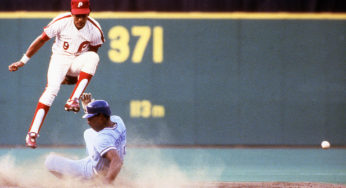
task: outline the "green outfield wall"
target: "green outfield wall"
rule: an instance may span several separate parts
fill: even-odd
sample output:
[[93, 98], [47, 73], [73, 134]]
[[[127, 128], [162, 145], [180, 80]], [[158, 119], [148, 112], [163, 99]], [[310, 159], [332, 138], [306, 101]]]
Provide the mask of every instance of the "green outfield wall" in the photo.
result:
[[[236, 16], [229, 14], [151, 14], [96, 14], [94, 15], [102, 27], [106, 41], [99, 51], [101, 61], [98, 70], [86, 91], [94, 93], [95, 98], [109, 101], [113, 113], [122, 116], [128, 129], [128, 144], [197, 145], [318, 145], [324, 138], [337, 145], [346, 145], [346, 73], [345, 69], [346, 57], [345, 53], [346, 15], [323, 17], [317, 15], [290, 17], [258, 14], [254, 15]], [[53, 40], [49, 41], [22, 69], [16, 72], [9, 72], [7, 66], [20, 58], [34, 38], [41, 34], [43, 28], [57, 13], [51, 13], [29, 18], [22, 15], [9, 17], [0, 14], [1, 83], [0, 88], [0, 145], [23, 145], [38, 99], [43, 91], [46, 83], [46, 76]], [[82, 112], [76, 114], [64, 111], [64, 105], [74, 86], [62, 86], [40, 132], [39, 145], [83, 145], [83, 132], [88, 126], [82, 118]]]

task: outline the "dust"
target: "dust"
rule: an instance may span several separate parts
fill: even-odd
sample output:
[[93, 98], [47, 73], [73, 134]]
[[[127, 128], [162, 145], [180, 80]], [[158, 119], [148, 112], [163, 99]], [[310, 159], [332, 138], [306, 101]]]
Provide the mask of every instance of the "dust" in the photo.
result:
[[44, 168], [43, 163], [45, 156], [42, 156], [35, 160], [36, 162], [29, 163], [29, 160], [23, 163], [16, 162], [15, 157], [10, 155], [5, 155], [0, 158], [0, 188], [4, 187], [33, 188], [41, 188], [49, 187], [53, 188], [64, 187], [95, 187], [97, 181], [82, 181], [82, 180], [70, 177], [65, 177], [60, 179], [51, 174]]
[[136, 162], [135, 160], [138, 160], [138, 156], [129, 155], [127, 160], [132, 162], [127, 163], [124, 172], [125, 177], [132, 177], [132, 181], [134, 182], [133, 187], [148, 187], [157, 188], [168, 187], [166, 188], [175, 187], [181, 187], [189, 183], [189, 179], [187, 175], [178, 165], [174, 163], [174, 161], [167, 159], [163, 159], [168, 156], [163, 156], [160, 149], [152, 149], [148, 155], [151, 156], [141, 156], [145, 159]]
[[[135, 154], [128, 153], [125, 157], [125, 164], [119, 177], [123, 177], [129, 178], [129, 181], [133, 183], [130, 186], [144, 188], [171, 188], [190, 187], [198, 181], [211, 179], [208, 177], [208, 173], [209, 166], [202, 157], [197, 155], [177, 156], [177, 153], [172, 154], [172, 153], [167, 154], [167, 150], [171, 148], [163, 148], [159, 144], [157, 146], [158, 140], [173, 140], [172, 135], [169, 134], [169, 130], [166, 124], [162, 123], [157, 130], [155, 138], [150, 139], [146, 138], [145, 139], [137, 135], [132, 135], [130, 142], [137, 146]], [[185, 160], [188, 165], [185, 166], [180, 163]], [[217, 172], [222, 174], [223, 169]], [[189, 168], [197, 167], [198, 168], [190, 169]], [[174, 150], [179, 148], [177, 148], [171, 149]], [[183, 154], [184, 152], [179, 153]]]
[[[160, 149], [155, 149], [150, 151], [150, 156], [147, 156], [147, 160], [137, 161], [142, 156], [130, 155], [126, 156], [127, 163], [126, 161], [120, 173], [113, 185], [103, 185], [100, 179], [88, 180], [88, 181], [70, 177], [58, 178], [49, 172], [44, 166], [44, 162], [45, 158], [48, 154], [43, 155], [37, 158], [33, 162], [30, 158], [26, 162], [16, 161], [16, 157], [8, 154], [0, 157], [0, 188], [10, 187], [13, 188], [31, 188], [35, 187], [39, 188], [78, 187], [114, 187], [139, 188], [143, 187], [160, 188], [164, 187], [169, 188], [185, 187], [192, 182], [188, 177], [187, 173], [183, 171], [179, 165], [175, 164], [172, 159], [168, 164], [166, 159], [162, 159], [168, 156], [162, 156]], [[206, 174], [203, 172], [195, 174], [200, 176]], [[76, 159], [76, 156], [69, 156], [67, 157]]]
[[[188, 173], [172, 159], [167, 160], [167, 156], [162, 153], [160, 148], [152, 150], [148, 150], [150, 155], [146, 157], [144, 156], [129, 155], [125, 164], [121, 172], [118, 177], [112, 185], [103, 185], [99, 178], [91, 181], [87, 181], [70, 177], [65, 177], [61, 179], [57, 178], [46, 170], [43, 164], [46, 154], [35, 159], [35, 161], [30, 160], [22, 161], [16, 161], [16, 157], [8, 154], [0, 156], [0, 188], [73, 188], [77, 187], [90, 188], [109, 188], [113, 187], [130, 188], [192, 188], [196, 187], [201, 188], [249, 188], [265, 187], [272, 188], [284, 188], [288, 187], [303, 188], [309, 188], [313, 187], [320, 188], [346, 188], [346, 185], [335, 184], [304, 182], [209, 182], [207, 176], [211, 172], [204, 168], [202, 162], [205, 158], [196, 156], [196, 160], [188, 162], [195, 164], [191, 165], [201, 164], [201, 166], [191, 171], [193, 175]], [[195, 181], [197, 176], [199, 180], [205, 181]], [[76, 158], [74, 155], [68, 157]], [[140, 160], [143, 156], [145, 160]]]
[[[209, 164], [206, 163], [210, 157], [215, 161], [218, 157], [212, 156], [198, 156], [198, 154], [193, 153], [186, 156], [178, 156], [186, 154], [182, 150], [181, 153], [168, 153], [158, 146], [155, 146], [156, 140], [144, 139], [133, 135], [131, 139], [132, 143], [143, 143], [150, 147], [142, 148], [130, 148], [127, 152], [123, 167], [113, 184], [108, 186], [109, 187], [142, 188], [171, 188], [190, 187], [197, 182], [202, 180], [207, 181], [210, 177]], [[9, 154], [0, 156], [0, 188], [9, 187], [29, 188], [36, 187], [40, 188], [45, 187], [51, 188], [80, 187], [86, 188], [90, 187], [108, 187], [102, 184], [100, 179], [89, 180], [87, 181], [70, 177], [58, 178], [52, 174], [44, 167], [44, 162], [48, 152], [38, 157], [24, 161], [16, 161], [16, 156]], [[170, 138], [167, 128], [163, 125], [158, 132], [158, 137]], [[71, 159], [80, 159], [79, 156], [64, 155]], [[19, 155], [17, 160], [24, 158]], [[222, 173], [222, 168], [218, 173]]]

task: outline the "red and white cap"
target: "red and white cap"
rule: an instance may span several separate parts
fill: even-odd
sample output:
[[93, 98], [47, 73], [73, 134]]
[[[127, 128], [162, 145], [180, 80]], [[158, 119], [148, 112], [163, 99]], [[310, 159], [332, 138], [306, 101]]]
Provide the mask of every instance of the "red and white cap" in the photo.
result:
[[89, 0], [71, 0], [71, 13], [74, 15], [85, 14], [89, 14], [90, 12], [90, 4]]

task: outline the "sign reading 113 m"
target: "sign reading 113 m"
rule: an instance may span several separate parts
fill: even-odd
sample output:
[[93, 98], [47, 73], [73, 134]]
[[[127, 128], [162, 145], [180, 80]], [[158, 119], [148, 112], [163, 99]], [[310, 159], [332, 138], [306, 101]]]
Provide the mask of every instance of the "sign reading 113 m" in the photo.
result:
[[[152, 59], [154, 63], [162, 63], [163, 59], [163, 28], [160, 26], [156, 26], [152, 28], [148, 26], [135, 26], [131, 27], [131, 33], [123, 26], [113, 26], [109, 31], [108, 36], [110, 40], [110, 50], [108, 51], [108, 55], [110, 60], [115, 63], [122, 63], [126, 61], [130, 58], [133, 63], [142, 63], [143, 55], [148, 45], [150, 38], [152, 38]], [[133, 49], [130, 49], [129, 43], [132, 37], [139, 37]], [[130, 57], [131, 51], [132, 50], [132, 57]]]
[[130, 103], [130, 117], [133, 118], [164, 118], [165, 116], [165, 107], [162, 105], [152, 104], [151, 101], [147, 100], [131, 100]]

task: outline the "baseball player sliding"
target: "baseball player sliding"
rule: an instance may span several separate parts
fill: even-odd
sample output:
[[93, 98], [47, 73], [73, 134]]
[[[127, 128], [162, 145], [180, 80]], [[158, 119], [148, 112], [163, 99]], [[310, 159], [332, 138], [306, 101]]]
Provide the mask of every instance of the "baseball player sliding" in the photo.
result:
[[26, 144], [28, 147], [35, 148], [37, 147], [36, 141], [43, 122], [53, 102], [59, 91], [61, 84], [75, 84], [74, 90], [65, 105], [65, 110], [77, 112], [80, 110], [79, 100], [81, 95], [86, 88], [96, 71], [99, 61], [99, 57], [97, 53], [98, 49], [104, 42], [104, 37], [99, 23], [89, 16], [90, 11], [89, 0], [71, 0], [71, 12], [62, 14], [53, 19], [44, 29], [41, 35], [36, 38], [28, 48], [26, 52], [20, 60], [9, 65], [9, 71], [15, 71], [24, 66], [35, 53], [51, 38], [55, 37], [55, 42], [52, 47], [52, 53], [47, 74], [47, 84], [45, 89], [38, 102], [26, 139]]
[[59, 177], [66, 175], [80, 177], [84, 179], [90, 179], [95, 177], [99, 177], [106, 183], [112, 183], [119, 173], [122, 166], [125, 153], [126, 141], [126, 128], [124, 122], [119, 116], [111, 115], [111, 111], [108, 103], [103, 100], [92, 100], [91, 94], [85, 93], [82, 97], [82, 104], [85, 109], [86, 114], [82, 117], [87, 119], [87, 121], [91, 128], [85, 130], [84, 135], [88, 157], [80, 160], [72, 160], [55, 154], [51, 154], [46, 158], [45, 165], [51, 173]]

